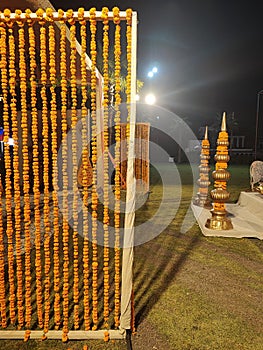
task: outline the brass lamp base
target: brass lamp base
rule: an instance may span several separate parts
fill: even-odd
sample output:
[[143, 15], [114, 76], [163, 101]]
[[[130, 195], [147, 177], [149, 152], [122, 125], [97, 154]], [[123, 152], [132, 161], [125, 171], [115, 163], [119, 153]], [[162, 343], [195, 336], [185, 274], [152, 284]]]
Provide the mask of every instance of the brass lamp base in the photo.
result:
[[212, 213], [212, 217], [208, 219], [205, 225], [207, 228], [215, 230], [229, 230], [233, 229], [233, 225], [232, 224], [231, 219], [226, 216], [226, 211], [214, 211], [212, 208], [211, 213]]

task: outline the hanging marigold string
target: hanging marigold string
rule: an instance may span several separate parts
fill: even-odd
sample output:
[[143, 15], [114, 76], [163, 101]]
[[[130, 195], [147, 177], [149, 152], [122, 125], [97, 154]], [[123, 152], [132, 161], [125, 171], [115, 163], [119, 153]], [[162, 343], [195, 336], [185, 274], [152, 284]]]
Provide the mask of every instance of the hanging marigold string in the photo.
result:
[[67, 14], [68, 20], [71, 26], [70, 27], [70, 71], [71, 79], [70, 77], [71, 97], [71, 119], [72, 141], [72, 160], [73, 202], [73, 290], [74, 312], [74, 329], [79, 329], [79, 269], [78, 252], [79, 248], [78, 243], [78, 198], [77, 175], [78, 168], [77, 165], [77, 136], [76, 127], [78, 119], [77, 116], [77, 89], [76, 66], [76, 28], [74, 20], [72, 20], [73, 12]]
[[[7, 28], [12, 28], [13, 24], [13, 21], [11, 19], [11, 13], [10, 9], [6, 8], [8, 9], [5, 9], [3, 13], [4, 17], [3, 29], [5, 26], [6, 25]], [[5, 25], [4, 24], [5, 22]]]
[[16, 80], [15, 57], [15, 40], [12, 28], [9, 28], [8, 45], [9, 43], [9, 88], [11, 99], [10, 108], [11, 112], [12, 130], [12, 138], [15, 140], [13, 148], [13, 159], [14, 189], [15, 220], [16, 253], [16, 261], [17, 267], [16, 271], [17, 277], [17, 299], [18, 319], [18, 324], [20, 329], [23, 325], [24, 320], [23, 299], [23, 274], [22, 267], [21, 234], [21, 219], [20, 196], [20, 186], [19, 163], [19, 158], [18, 129], [16, 99]]
[[[0, 230], [0, 282], [3, 287], [5, 284], [5, 261], [4, 242], [3, 219], [3, 200], [4, 202], [3, 193], [3, 179], [1, 173], [0, 176]], [[6, 307], [6, 297], [5, 288], [0, 288], [0, 306], [1, 324], [2, 328], [6, 328], [7, 324]], [[4, 24], [1, 21], [0, 26], [0, 72], [3, 68], [4, 70], [4, 65], [2, 61], [2, 48], [6, 47], [5, 41], [6, 39]], [[2, 76], [1, 74], [1, 78], [2, 80]]]
[[[28, 143], [29, 129], [28, 131], [29, 123], [27, 113], [27, 98], [26, 94], [27, 90], [27, 78], [25, 54], [25, 46], [24, 21], [17, 20], [19, 27], [18, 33], [19, 45], [19, 72], [20, 84], [21, 106], [21, 117], [22, 139], [23, 168], [23, 185], [24, 207], [24, 224], [25, 246], [25, 317], [26, 327], [30, 328], [32, 307], [31, 304], [31, 248], [30, 225], [31, 221], [30, 212], [30, 198], [29, 193], [30, 189], [29, 176], [29, 162]], [[22, 12], [20, 10], [16, 10], [17, 16], [20, 16]]]
[[81, 82], [82, 102], [81, 106], [82, 126], [82, 153], [83, 175], [83, 199], [82, 203], [83, 221], [83, 239], [84, 237], [83, 246], [83, 274], [84, 296], [84, 320], [85, 330], [90, 330], [89, 307], [89, 251], [88, 228], [88, 185], [87, 187], [88, 180], [87, 176], [88, 168], [88, 157], [89, 157], [87, 141], [88, 140], [87, 125], [87, 119], [88, 111], [86, 106], [87, 100], [87, 79], [86, 56], [87, 45], [86, 41], [87, 37], [86, 32], [86, 22], [84, 19], [84, 8], [79, 8], [78, 13], [78, 19], [81, 26], [80, 30], [81, 36]]
[[105, 331], [104, 334], [104, 342], [108, 342], [110, 339], [110, 333], [107, 331]]
[[[0, 282], [2, 286], [5, 286], [5, 260], [4, 243], [4, 239], [3, 220], [3, 212], [2, 205], [4, 198], [3, 198], [2, 177], [0, 173], [0, 227]], [[0, 305], [1, 325], [4, 329], [5, 328], [7, 327], [6, 306], [6, 297], [5, 288], [0, 288]], [[0, 45], [2, 41], [0, 37]]]
[[[19, 71], [20, 85], [21, 107], [21, 117], [22, 139], [23, 168], [23, 185], [24, 207], [24, 224], [25, 246], [25, 317], [26, 327], [30, 329], [32, 307], [31, 304], [31, 245], [30, 226], [31, 222], [30, 211], [30, 198], [29, 193], [30, 189], [29, 176], [29, 164], [28, 143], [29, 129], [28, 131], [29, 123], [27, 113], [27, 100], [26, 96], [27, 86], [26, 59], [25, 61], [25, 35], [23, 25], [25, 24], [18, 18], [17, 22], [20, 27], [18, 31], [19, 37]], [[15, 10], [18, 17], [22, 14], [20, 10]]]
[[67, 164], [67, 145], [66, 141], [67, 133], [67, 73], [66, 46], [66, 25], [63, 20], [63, 16], [64, 12], [62, 10], [58, 10], [58, 13], [61, 19], [60, 53], [60, 64], [61, 86], [61, 114], [62, 136], [62, 163], [63, 185], [63, 255], [63, 324], [63, 328], [62, 341], [65, 342], [68, 340], [68, 331], [69, 309], [69, 241], [68, 208], [68, 187]]
[[[37, 102], [36, 93], [36, 82], [35, 71], [36, 67], [35, 52], [36, 47], [35, 42], [35, 35], [34, 30], [32, 27], [33, 23], [34, 23], [30, 17], [31, 12], [28, 8], [25, 13], [27, 19], [28, 29], [29, 55], [30, 76], [31, 102], [31, 113], [32, 123], [31, 121], [32, 129], [31, 129], [33, 148], [33, 175], [34, 179], [33, 183], [34, 205], [35, 231], [35, 237], [36, 257], [35, 259], [36, 275], [40, 282], [41, 280], [41, 270], [40, 247], [41, 242], [40, 223], [40, 199], [39, 184], [39, 180], [38, 147], [38, 119], [36, 103]], [[28, 340], [30, 336], [30, 329], [26, 329], [24, 337], [24, 341]], [[37, 293], [42, 294], [41, 287], [41, 281], [40, 284], [37, 280]], [[39, 264], [36, 264], [36, 258], [40, 263], [40, 274], [39, 271]], [[30, 322], [25, 325], [29, 328], [30, 326]], [[13, 125], [14, 128], [14, 122]], [[18, 152], [17, 155], [18, 158]]]
[[43, 210], [44, 224], [44, 282], [44, 334], [48, 331], [49, 322], [50, 300], [50, 279], [49, 275], [50, 269], [50, 228], [49, 217], [50, 213], [49, 206], [49, 139], [48, 111], [48, 103], [46, 90], [47, 84], [47, 58], [46, 49], [47, 45], [46, 36], [46, 28], [42, 22], [40, 30], [40, 56], [41, 78], [41, 91], [40, 91], [42, 103], [42, 141], [43, 153], [42, 151], [43, 159], [43, 174], [44, 196], [44, 206]]
[[59, 213], [57, 193], [58, 193], [58, 186], [57, 181], [58, 177], [57, 162], [57, 112], [56, 93], [55, 89], [56, 85], [56, 49], [55, 30], [53, 20], [53, 12], [51, 8], [46, 10], [48, 21], [49, 19], [50, 24], [48, 28], [49, 36], [49, 71], [50, 87], [51, 99], [50, 103], [51, 107], [50, 113], [51, 127], [52, 131], [51, 136], [52, 160], [52, 181], [53, 189], [52, 193], [53, 211], [53, 260], [54, 268], [53, 266], [54, 276], [54, 314], [55, 328], [58, 329], [60, 324], [60, 302], [59, 283], [60, 279], [59, 256]]
[[133, 335], [136, 334], [136, 330], [135, 315], [135, 307], [134, 303], [135, 305], [134, 294], [134, 289], [132, 289], [131, 300], [131, 330]]
[[[4, 202], [3, 193], [3, 179], [1, 175], [0, 173], [0, 230], [0, 282], [3, 287], [5, 284], [5, 261], [4, 242], [3, 219], [3, 200]], [[7, 326], [6, 303], [6, 297], [5, 288], [0, 288], [0, 304], [1, 326], [4, 328], [8, 327]], [[0, 23], [0, 71], [5, 68], [4, 67], [2, 60], [2, 50], [6, 45], [5, 43], [6, 37], [4, 25], [3, 23]], [[2, 80], [2, 76], [1, 74], [1, 78]]]
[[[29, 29], [28, 27], [29, 39], [29, 49], [30, 71], [31, 102], [32, 129], [31, 134], [32, 132], [33, 164], [32, 163], [33, 171], [33, 175], [34, 179], [33, 184], [34, 206], [35, 232], [35, 262], [36, 284], [36, 294], [38, 322], [38, 325], [41, 329], [43, 326], [42, 301], [42, 274], [41, 251], [41, 223], [40, 200], [40, 193], [39, 170], [39, 144], [38, 139], [39, 135], [38, 126], [37, 95], [36, 89], [37, 91], [36, 75], [35, 71], [37, 66], [35, 54], [36, 50], [36, 41], [34, 29], [32, 26], [33, 24], [30, 19], [28, 19]], [[31, 11], [27, 12], [29, 16]]]
[[[15, 295], [14, 272], [14, 261], [13, 242], [12, 237], [13, 233], [12, 220], [12, 198], [11, 169], [11, 160], [9, 147], [5, 147], [5, 166], [6, 170], [5, 179], [5, 195], [6, 203], [5, 201], [6, 217], [7, 223], [6, 232], [8, 244], [8, 250], [7, 254], [8, 258], [8, 270], [9, 292], [9, 311], [10, 321], [13, 325], [16, 319], [15, 312]], [[6, 32], [5, 27], [0, 27], [1, 33], [2, 42], [1, 51], [1, 79], [3, 102], [3, 111], [4, 139], [4, 143], [7, 144], [10, 130], [9, 125], [9, 115], [8, 92], [8, 85], [7, 62]], [[8, 19], [10, 15], [10, 10], [4, 10], [5, 19]]]
[[[57, 327], [57, 318], [60, 318], [58, 305], [59, 275], [59, 237], [58, 204], [56, 195], [57, 191], [56, 181], [57, 177], [56, 163], [57, 155], [57, 111], [55, 87], [56, 81], [56, 46], [55, 33], [53, 21], [53, 10], [47, 7], [46, 12], [46, 20], [49, 24], [48, 29], [49, 62], [49, 71], [50, 93], [51, 96], [50, 105], [51, 137], [52, 165], [52, 181], [53, 189], [52, 193], [53, 209], [53, 216], [54, 238], [53, 244], [54, 250], [53, 254], [54, 268], [54, 284], [55, 300], [54, 302], [55, 324]], [[49, 276], [51, 263], [49, 251], [50, 247], [50, 225], [48, 222], [48, 228], [45, 232], [45, 242], [44, 246], [45, 254], [45, 265], [47, 259], [48, 263], [45, 267], [45, 306], [44, 329], [44, 339], [45, 335], [48, 331], [49, 325], [49, 316], [50, 304], [49, 300], [50, 292], [50, 278]], [[47, 204], [49, 201], [49, 182], [44, 183], [44, 204], [46, 199]], [[45, 141], [49, 141], [48, 135], [47, 133]], [[45, 187], [46, 188], [46, 197], [45, 195]], [[47, 73], [45, 77], [47, 78]], [[49, 162], [47, 164], [49, 167]]]
[[103, 267], [104, 275], [104, 326], [108, 329], [109, 311], [109, 245], [109, 167], [108, 163], [109, 143], [108, 120], [109, 112], [108, 114], [109, 96], [109, 63], [108, 59], [109, 51], [109, 39], [108, 30], [109, 32], [108, 8], [104, 7], [102, 10], [103, 32], [103, 77], [104, 81], [103, 88], [103, 108], [104, 114], [103, 129], [104, 151], [103, 165], [104, 167], [104, 184], [103, 189], [104, 197], [103, 206], [104, 204], [103, 215], [104, 239], [104, 269]]
[[96, 48], [96, 8], [91, 8], [89, 12], [90, 14], [90, 29], [91, 33], [90, 50], [92, 64], [91, 71], [91, 107], [92, 129], [92, 158], [93, 172], [92, 195], [92, 261], [92, 306], [93, 330], [97, 330], [98, 316], [98, 259], [97, 236], [97, 213], [98, 201], [96, 189], [97, 185], [97, 137], [96, 114], [96, 53], [97, 55]]
[[[31, 221], [30, 214], [30, 198], [29, 193], [30, 189], [29, 178], [29, 158], [28, 154], [29, 124], [27, 113], [27, 100], [26, 96], [27, 88], [27, 75], [26, 68], [25, 47], [25, 43], [24, 22], [18, 19], [17, 22], [19, 27], [18, 31], [19, 51], [19, 71], [20, 85], [21, 107], [21, 117], [22, 139], [23, 168], [23, 183], [24, 205], [24, 223], [25, 245], [25, 302], [26, 310], [25, 319], [27, 327], [30, 327], [32, 307], [31, 304], [31, 258], [30, 254], [31, 248], [30, 225]], [[16, 13], [19, 17], [21, 15], [22, 11], [16, 9]]]
[[119, 9], [115, 6], [113, 10], [115, 29], [114, 57], [115, 59], [115, 106], [115, 139], [116, 143], [115, 148], [115, 203], [114, 219], [115, 227], [115, 275], [114, 279], [115, 287], [115, 317], [114, 315], [116, 329], [119, 325], [120, 303], [120, 175], [120, 147], [121, 137], [120, 114], [120, 108], [119, 108], [121, 101], [120, 90], [121, 92], [120, 79], [120, 71], [121, 67], [120, 62], [121, 57], [120, 30], [120, 22]]

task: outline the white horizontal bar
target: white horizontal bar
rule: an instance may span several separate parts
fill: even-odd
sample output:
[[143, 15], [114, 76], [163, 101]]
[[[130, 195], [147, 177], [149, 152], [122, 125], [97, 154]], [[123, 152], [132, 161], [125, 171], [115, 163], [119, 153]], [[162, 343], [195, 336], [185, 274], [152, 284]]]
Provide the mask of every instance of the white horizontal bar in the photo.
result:
[[[126, 338], [126, 331], [124, 330], [103, 330], [91, 331], [77, 330], [73, 330], [68, 332], [68, 340], [77, 340], [100, 339], [104, 339], [105, 333], [107, 331], [109, 334], [109, 338], [113, 340], [118, 340]], [[0, 330], [0, 339], [24, 339], [25, 334], [26, 330]], [[49, 339], [55, 339], [62, 340], [62, 330], [50, 330], [44, 335]], [[32, 330], [30, 333], [30, 339], [41, 339], [44, 334], [44, 332], [40, 330]]]
[[[126, 20], [126, 12], [124, 11], [120, 11], [119, 14], [120, 20]], [[97, 11], [95, 12], [96, 16], [96, 19], [101, 20], [102, 11]], [[33, 12], [30, 14], [30, 18], [36, 20], [38, 20], [37, 14]], [[85, 19], [89, 19], [90, 17], [89, 11], [84, 11], [84, 17]], [[13, 21], [17, 20], [16, 19], [16, 15], [15, 13], [11, 13], [10, 15], [10, 19]], [[58, 20], [58, 12], [53, 12], [53, 18], [55, 21]], [[108, 18], [109, 20], [113, 20], [114, 16], [113, 17], [113, 12], [108, 12]], [[78, 19], [78, 12], [76, 11], [73, 12], [73, 17], [74, 19]], [[25, 20], [26, 18], [25, 12], [20, 15], [20, 19], [21, 19]], [[5, 17], [3, 13], [0, 13], [0, 19], [4, 21]], [[66, 11], [65, 10], [63, 18], [66, 19], [67, 19], [66, 15]], [[47, 17], [46, 13], [44, 13], [43, 15], [43, 19]]]

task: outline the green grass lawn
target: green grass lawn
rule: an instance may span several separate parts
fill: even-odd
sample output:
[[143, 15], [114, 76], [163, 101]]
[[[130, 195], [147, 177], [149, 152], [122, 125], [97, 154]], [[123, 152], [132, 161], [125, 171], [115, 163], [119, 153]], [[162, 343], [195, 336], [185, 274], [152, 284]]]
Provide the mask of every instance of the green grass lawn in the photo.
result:
[[[150, 350], [148, 349], [170, 350], [261, 350], [263, 342], [263, 263], [263, 242], [256, 239], [213, 238], [203, 236], [195, 221], [186, 233], [181, 233], [181, 226], [189, 207], [192, 196], [191, 172], [187, 164], [178, 167], [182, 180], [182, 196], [179, 208], [174, 218], [163, 232], [152, 240], [135, 248], [134, 277], [135, 304], [137, 333], [133, 338], [134, 350]], [[82, 349], [84, 343], [94, 350], [103, 349], [127, 349], [124, 340], [106, 343], [102, 341], [74, 342], [64, 344], [60, 341], [30, 341], [26, 343], [19, 341], [1, 340], [0, 349]], [[156, 212], [162, 196], [162, 182], [153, 168], [151, 191], [148, 200], [137, 212], [137, 225], [152, 217]], [[249, 190], [249, 168], [244, 166], [233, 166], [229, 168], [231, 176], [228, 187], [231, 195], [230, 201], [235, 202], [238, 198], [240, 191]], [[165, 169], [169, 173], [169, 165], [162, 165]], [[157, 218], [157, 222], [163, 218]]]
[[[175, 218], [163, 233], [154, 240], [136, 249], [136, 256], [135, 271], [138, 270], [138, 277], [135, 281], [135, 285], [139, 291], [137, 298], [138, 324], [146, 318], [162, 336], [166, 343], [167, 348], [185, 350], [221, 349], [232, 350], [249, 349], [257, 350], [262, 349], [263, 339], [263, 304], [262, 300], [263, 290], [263, 242], [256, 239], [210, 238], [202, 235], [197, 224], [193, 225], [191, 229], [185, 234], [180, 233], [180, 226], [192, 196], [191, 173], [186, 165], [181, 165], [179, 169], [183, 179], [183, 195], [180, 207]], [[233, 166], [229, 168], [231, 175], [228, 188], [231, 194], [230, 201], [235, 202], [238, 198], [240, 191], [249, 190], [249, 168], [244, 166]]]

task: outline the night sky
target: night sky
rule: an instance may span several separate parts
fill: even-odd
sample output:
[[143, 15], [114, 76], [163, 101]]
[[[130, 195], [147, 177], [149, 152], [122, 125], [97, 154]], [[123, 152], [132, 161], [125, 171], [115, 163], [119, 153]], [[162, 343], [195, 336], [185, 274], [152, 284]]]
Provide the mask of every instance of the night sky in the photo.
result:
[[[239, 125], [239, 134], [249, 136], [246, 140], [253, 139], [255, 132], [255, 123], [257, 94], [263, 87], [263, 1], [193, 0], [111, 1], [66, 1], [51, 0], [54, 7], [66, 9], [71, 8], [77, 10], [80, 6], [88, 9], [94, 5], [99, 11], [105, 5], [111, 10], [113, 6], [117, 6], [124, 10], [129, 7], [138, 12], [138, 77], [145, 82], [142, 94], [147, 92], [151, 89], [158, 97], [157, 104], [167, 108], [181, 117], [186, 117], [191, 121], [194, 128], [214, 122], [215, 116], [223, 111], [234, 113]], [[151, 82], [146, 74], [155, 65], [159, 67], [159, 72]], [[261, 98], [260, 120], [263, 120], [263, 94]], [[259, 129], [263, 129], [263, 123], [261, 123]]]

